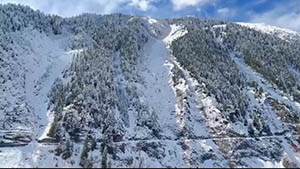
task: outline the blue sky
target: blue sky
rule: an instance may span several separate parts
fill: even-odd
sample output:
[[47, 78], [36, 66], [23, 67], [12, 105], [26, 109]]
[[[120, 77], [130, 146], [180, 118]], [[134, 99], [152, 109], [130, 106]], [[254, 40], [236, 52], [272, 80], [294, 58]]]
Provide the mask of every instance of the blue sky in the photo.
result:
[[95, 13], [99, 14], [120, 13], [148, 16], [156, 18], [172, 18], [188, 16], [193, 16], [201, 18], [217, 19], [222, 20], [240, 22], [246, 22], [263, 23], [290, 29], [300, 31], [300, 0], [0, 0], [0, 3], [18, 3], [30, 6], [34, 9], [38, 9], [48, 14], [56, 14], [62, 16], [74, 16], [83, 13]]

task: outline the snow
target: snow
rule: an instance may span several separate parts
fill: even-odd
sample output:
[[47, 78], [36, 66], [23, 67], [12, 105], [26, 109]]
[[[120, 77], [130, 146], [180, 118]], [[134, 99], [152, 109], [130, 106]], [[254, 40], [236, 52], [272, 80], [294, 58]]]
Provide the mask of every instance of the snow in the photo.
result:
[[[217, 108], [217, 104], [216, 100], [212, 97], [208, 96], [197, 89], [201, 89], [204, 84], [199, 84], [197, 80], [191, 77], [190, 72], [184, 69], [176, 59], [173, 55], [168, 63], [172, 69], [177, 68], [182, 72], [184, 76], [180, 79], [180, 83], [175, 86], [172, 84], [173, 91], [176, 93], [176, 91], [180, 91], [180, 93], [184, 93], [188, 98], [186, 101], [189, 106], [189, 116], [184, 112], [186, 108], [180, 108], [179, 103], [176, 103], [176, 107], [177, 121], [180, 125], [182, 129], [185, 126], [189, 126], [189, 130], [197, 137], [204, 138], [209, 138], [209, 132], [207, 126], [212, 128], [216, 127], [220, 127], [224, 128], [224, 133], [229, 126], [224, 126], [222, 119], [222, 114]], [[168, 48], [172, 43], [175, 39], [176, 40], [181, 37], [186, 35], [188, 32], [182, 25], [171, 25], [171, 30], [169, 35], [163, 40], [166, 44]], [[176, 76], [171, 71], [172, 76]], [[185, 118], [190, 119], [185, 121]], [[225, 27], [222, 24], [221, 27]], [[218, 122], [215, 120], [218, 119]]]
[[[127, 96], [126, 88], [123, 86], [127, 86], [129, 85], [127, 81], [126, 82], [125, 77], [121, 67], [121, 59], [120, 52], [118, 52], [113, 55], [113, 59], [114, 75], [115, 76], [114, 80], [114, 84], [120, 88], [120, 92], [119, 90], [121, 96], [118, 97], [124, 98], [128, 97]], [[136, 112], [129, 109], [128, 111], [128, 115], [129, 125], [127, 128], [127, 132], [129, 138], [133, 137], [136, 133], [135, 134], [134, 128], [136, 121], [137, 116]], [[116, 107], [116, 115], [115, 117], [120, 120], [122, 120], [120, 117], [121, 110], [118, 109], [118, 107]]]
[[[198, 153], [210, 152], [211, 150], [215, 150], [218, 158], [222, 159], [220, 155], [221, 153], [217, 151], [217, 147], [212, 140], [202, 139], [198, 139], [180, 138], [180, 141], [176, 140], [178, 133], [186, 127], [189, 127], [197, 137], [208, 138], [208, 132], [206, 129], [206, 124], [202, 112], [200, 111], [201, 99], [196, 93], [196, 89], [199, 85], [197, 81], [191, 77], [188, 71], [184, 70], [172, 55], [169, 47], [172, 42], [188, 33], [184, 26], [172, 25], [170, 27], [165, 29], [170, 31], [161, 38], [153, 38], [145, 45], [143, 53], [142, 63], [140, 67], [141, 73], [146, 85], [140, 89], [143, 96], [141, 100], [147, 104], [158, 116], [159, 125], [163, 130], [164, 139], [147, 139], [147, 142], [160, 142], [164, 148], [164, 152], [170, 152], [162, 160], [159, 164], [151, 158], [148, 157], [147, 154], [141, 154], [144, 162], [144, 166], [155, 167], [165, 166], [172, 167], [177, 167], [196, 166], [188, 160], [197, 156], [194, 151]], [[188, 98], [190, 114], [191, 118], [188, 118], [188, 113], [185, 113], [185, 108], [180, 106], [181, 102], [177, 95], [179, 90], [189, 96]], [[173, 77], [174, 75], [172, 71], [177, 68], [183, 71], [184, 77], [178, 85], [174, 86]], [[214, 167], [214, 160], [205, 160], [203, 166], [204, 167]], [[181, 146], [177, 144], [183, 144], [184, 143], [194, 148], [183, 150]], [[127, 142], [127, 144], [137, 144], [133, 141]], [[134, 117], [129, 119], [134, 119]]]
[[211, 27], [213, 28], [226, 28], [227, 25], [226, 24], [222, 24], [220, 25], [215, 25]]
[[[21, 162], [22, 158], [22, 151], [21, 151], [18, 149], [0, 149], [0, 168], [13, 168], [17, 167], [17, 165]], [[24, 167], [26, 167], [25, 165]]]
[[172, 85], [171, 73], [172, 65], [169, 64], [173, 58], [171, 56], [170, 52], [168, 48], [168, 44], [173, 40], [182, 36], [187, 33], [182, 26], [171, 25], [170, 27], [163, 24], [154, 19], [148, 18], [148, 21], [153, 30], [162, 30], [163, 27], [165, 31], [161, 31], [161, 37], [155, 38], [150, 38], [149, 42], [145, 45], [143, 53], [141, 68], [141, 74], [145, 82], [145, 86], [141, 89], [144, 97], [140, 97], [143, 102], [147, 102], [147, 104], [151, 110], [152, 110], [158, 115], [160, 127], [164, 129], [164, 135], [168, 138], [172, 138], [174, 139], [179, 131], [181, 125], [181, 129], [183, 124], [178, 124], [177, 112], [178, 112], [176, 105], [177, 100]]
[[[32, 129], [27, 129], [23, 127], [15, 127], [20, 129], [29, 130], [32, 132], [32, 141], [28, 146], [11, 149], [0, 149], [2, 155], [0, 158], [0, 166], [15, 167], [13, 166], [26, 167], [34, 166], [37, 161], [35, 160], [41, 155], [40, 151], [46, 154], [50, 153], [41, 149], [46, 148], [37, 142], [37, 140], [41, 140], [47, 138], [47, 134], [53, 121], [53, 112], [48, 111], [48, 106], [49, 100], [48, 95], [55, 80], [58, 78], [68, 80], [63, 78], [63, 72], [71, 63], [73, 55], [82, 51], [83, 50], [66, 50], [69, 41], [71, 37], [69, 35], [50, 37], [44, 34], [34, 30], [26, 30], [23, 32], [17, 33], [13, 35], [19, 39], [19, 43], [15, 50], [22, 56], [21, 61], [26, 73], [25, 76], [25, 87], [24, 89], [25, 99], [28, 105], [32, 108], [35, 119], [32, 119]], [[12, 161], [8, 163], [2, 164], [4, 157]], [[17, 158], [10, 158], [14, 156]]]
[[[290, 100], [288, 96], [286, 96], [282, 95], [283, 92], [273, 86], [261, 76], [261, 75], [254, 71], [247, 65], [244, 62], [241, 58], [236, 57], [234, 53], [230, 54], [232, 58], [238, 66], [239, 68], [246, 76], [250, 81], [255, 81], [258, 85], [260, 87], [274, 98], [287, 105], [291, 106], [296, 112], [300, 112], [300, 110], [299, 103], [295, 102], [292, 100]], [[272, 112], [271, 108], [264, 107], [265, 111], [267, 111], [267, 110], [272, 113], [265, 113], [264, 116], [265, 121], [268, 122], [272, 133], [277, 132], [281, 132], [287, 129], [280, 120], [278, 116]], [[285, 152], [291, 160], [297, 164], [297, 166], [300, 166], [299, 160], [297, 159], [298, 155], [295, 153], [293, 149], [287, 141], [288, 141], [286, 136], [267, 136], [265, 137], [260, 137], [263, 138], [276, 138], [282, 140], [282, 144]], [[261, 159], [256, 160], [252, 159], [256, 162], [250, 164], [249, 166], [253, 167], [254, 166], [270, 168], [282, 168], [282, 164], [280, 163], [273, 162], [260, 160]], [[253, 94], [248, 93], [248, 96], [250, 96], [251, 101], [250, 101], [252, 105], [258, 105], [258, 103], [254, 97]], [[266, 97], [265, 96], [262, 98], [262, 102], [264, 101]], [[247, 161], [251, 163], [251, 160]], [[264, 95], [267, 93], [262, 94]]]
[[282, 163], [268, 161], [258, 160], [259, 162], [263, 164], [263, 168], [284, 168], [284, 165], [283, 167]]
[[186, 30], [185, 27], [183, 25], [179, 25], [174, 24], [170, 25], [171, 30], [168, 36], [167, 36], [163, 39], [164, 43], [166, 43], [168, 47], [172, 44], [172, 42], [176, 40], [181, 37], [185, 36], [188, 32], [187, 28]]
[[148, 22], [151, 24], [159, 23], [158, 22], [156, 19], [150, 18], [149, 17]]
[[[251, 167], [252, 168], [286, 168], [282, 165], [283, 164], [279, 162], [265, 161], [259, 158], [244, 158], [244, 160], [247, 166]], [[241, 168], [243, 167], [242, 165]]]
[[281, 28], [269, 25], [267, 25], [264, 23], [248, 23], [238, 22], [238, 24], [251, 28], [255, 28], [254, 29], [262, 31], [266, 33], [271, 33], [277, 31], [281, 31], [285, 33], [292, 34], [299, 34], [295, 31], [289, 30], [290, 29]]
[[24, 161], [22, 165], [22, 163], [19, 164], [18, 167], [23, 167], [23, 165], [24, 164], [26, 164], [30, 163], [33, 168], [37, 167], [38, 168], [45, 168], [50, 167], [48, 166], [54, 167], [73, 168], [80, 168], [79, 162], [80, 160], [80, 153], [82, 149], [82, 145], [81, 145], [74, 143], [74, 147], [72, 155], [72, 158], [66, 159], [68, 160], [63, 160], [61, 157], [57, 156], [55, 156], [54, 152], [57, 146], [55, 145], [42, 145], [44, 144], [39, 145], [39, 149], [31, 155], [31, 157], [27, 159], [31, 159], [31, 162], [28, 161]]
[[26, 53], [23, 60], [23, 64], [26, 70], [25, 80], [25, 96], [28, 103], [33, 109], [33, 113], [37, 118], [35, 121], [37, 124], [34, 130], [36, 137], [41, 136], [44, 130], [42, 126], [48, 124], [47, 112], [48, 104], [48, 94], [51, 89], [53, 82], [58, 78], [62, 78], [62, 73], [66, 67], [66, 66], [70, 64], [72, 58], [71, 54], [64, 53], [65, 47], [67, 42], [70, 38], [68, 36], [56, 37], [55, 36], [56, 40], [54, 40], [44, 34], [39, 33], [36, 31], [24, 31], [21, 36], [25, 39], [22, 45], [23, 49], [19, 49], [19, 53]]
[[[43, 90], [41, 90], [40, 95], [37, 95], [38, 98], [33, 99], [39, 101], [43, 101], [43, 103], [39, 102], [36, 102], [36, 106], [34, 107], [38, 107], [43, 105], [43, 107], [40, 107], [39, 110], [41, 112], [46, 112], [48, 122], [45, 124], [48, 124], [46, 128], [44, 130], [39, 140], [44, 140], [42, 139], [48, 138], [47, 135], [48, 132], [54, 119], [54, 116], [52, 111], [47, 110], [48, 102], [48, 98], [47, 96], [51, 89], [52, 85], [57, 78], [65, 79], [63, 77], [63, 71], [69, 66], [70, 66], [73, 56], [83, 51], [83, 49], [79, 49], [81, 50], [71, 50], [58, 55], [60, 56], [55, 59], [55, 60], [50, 66], [46, 68], [48, 70], [47, 74], [47, 78], [43, 81], [47, 84], [42, 84], [43, 88]], [[65, 81], [66, 83], [66, 78]]]
[[[146, 17], [151, 35], [149, 42], [144, 46], [141, 60], [142, 64], [138, 65], [140, 70], [138, 75], [142, 77], [144, 83], [135, 82], [138, 91], [140, 102], [147, 105], [150, 109], [149, 113], [153, 112], [157, 115], [159, 127], [162, 131], [162, 138], [148, 138], [149, 130], [136, 130], [136, 124], [139, 117], [137, 112], [129, 108], [128, 113], [129, 126], [124, 141], [111, 144], [122, 144], [126, 150], [123, 154], [118, 152], [118, 158], [123, 159], [133, 158], [133, 167], [216, 167], [216, 163], [221, 166], [229, 166], [220, 149], [218, 141], [246, 140], [257, 139], [249, 137], [219, 137], [221, 133], [211, 136], [210, 130], [214, 128], [221, 128], [225, 132], [230, 128], [239, 132], [239, 134], [246, 135], [248, 128], [240, 123], [223, 125], [222, 113], [217, 107], [219, 106], [215, 98], [202, 93], [200, 89], [205, 84], [199, 84], [197, 80], [192, 77], [189, 71], [182, 67], [173, 55], [170, 46], [172, 42], [186, 35], [189, 31], [182, 25], [166, 25], [165, 22]], [[60, 77], [66, 84], [70, 79], [63, 78], [63, 73], [71, 63], [73, 55], [81, 52], [85, 49], [75, 50], [67, 50], [67, 44], [70, 36], [58, 36], [53, 39], [37, 32], [24, 32], [22, 44], [27, 49], [17, 48], [19, 53], [25, 53], [23, 63], [26, 71], [25, 96], [29, 106], [33, 108], [35, 117], [32, 129], [21, 126], [16, 126], [17, 131], [32, 131], [33, 141], [26, 146], [17, 148], [0, 148], [0, 167], [47, 167], [51, 166], [74, 167], [79, 167], [80, 155], [83, 145], [74, 143], [74, 151], [71, 158], [64, 160], [54, 155], [56, 144], [43, 144], [36, 141], [48, 138], [48, 133], [54, 120], [54, 113], [48, 110], [49, 99], [48, 94], [55, 80]], [[251, 105], [259, 105], [259, 101], [265, 101], [267, 93], [282, 102], [293, 107], [296, 111], [300, 112], [299, 104], [292, 101], [280, 91], [274, 87], [248, 66], [244, 62], [241, 58], [236, 57], [232, 52], [231, 57], [248, 79], [257, 82], [266, 92], [260, 100], [254, 97], [254, 92], [251, 88], [246, 93], [249, 97]], [[115, 71], [114, 82], [122, 91], [125, 98], [127, 93], [125, 86], [134, 85], [125, 80], [121, 65], [120, 54], [116, 53], [113, 57], [113, 66]], [[158, 160], [149, 153], [139, 150], [137, 144], [143, 142], [160, 144], [154, 151], [162, 150], [165, 156]], [[266, 161], [256, 157], [249, 159], [243, 159], [249, 166], [266, 167], [283, 167], [282, 162]], [[285, 136], [265, 136], [258, 139], [273, 138], [283, 140], [283, 148], [287, 156], [299, 164], [297, 155], [293, 150]], [[274, 115], [270, 107], [263, 107], [267, 112], [264, 118], [270, 125], [272, 133], [280, 128], [284, 129], [276, 115]], [[101, 153], [96, 151], [91, 153], [97, 166], [101, 166]], [[124, 161], [116, 160], [111, 164], [116, 167], [124, 166]], [[199, 162], [199, 158], [210, 153], [217, 158], [209, 158]], [[116, 108], [115, 113], [115, 118], [121, 121], [121, 111]], [[212, 28], [223, 28], [227, 25], [216, 25]], [[178, 76], [174, 73], [175, 69], [182, 72]], [[179, 83], [175, 84], [174, 78], [179, 78]], [[218, 43], [222, 43], [222, 39], [216, 39]], [[126, 140], [135, 136], [136, 140]], [[177, 136], [183, 132], [184, 136]], [[267, 28], [266, 32], [271, 31]]]
[[[221, 113], [216, 107], [217, 103], [215, 99], [209, 96], [205, 98], [202, 101], [205, 108], [205, 113], [207, 117], [207, 119], [209, 119], [207, 123], [209, 124], [207, 125], [213, 128], [215, 128], [219, 126], [220, 124], [215, 122], [215, 119], [217, 119], [221, 117]], [[225, 132], [225, 127], [224, 130]]]
[[298, 32], [283, 28], [281, 28], [264, 24], [265, 23], [248, 23], [238, 22], [236, 23], [246, 27], [257, 30], [258, 31], [269, 34], [274, 34], [278, 36], [280, 38], [284, 40], [288, 40], [292, 37], [295, 36], [299, 37], [300, 35]]
[[269, 94], [274, 98], [287, 105], [291, 106], [295, 111], [299, 113], [300, 111], [300, 109], [299, 104], [289, 99], [291, 97], [282, 94], [284, 93], [272, 85], [263, 78], [258, 73], [254, 71], [247, 65], [245, 63], [243, 59], [236, 56], [235, 55], [234, 53], [230, 53], [231, 57], [235, 62], [239, 68], [246, 76], [250, 81], [254, 81], [261, 87]]
[[38, 140], [43, 140], [47, 138], [50, 138], [46, 135], [48, 134], [51, 127], [51, 123], [52, 124], [54, 120], [54, 116], [53, 112], [49, 111], [47, 113], [48, 122], [47, 126], [42, 134], [39, 138]]
[[285, 137], [283, 140], [283, 143], [282, 143], [286, 154], [291, 160], [292, 161], [298, 165], [296, 166], [300, 166], [300, 162], [298, 158], [299, 158], [299, 154], [298, 153], [296, 154], [292, 148], [290, 144], [289, 145], [287, 141], [288, 141]]
[[[161, 39], [152, 39], [145, 47], [143, 55], [144, 65], [142, 65], [142, 74], [146, 83], [146, 87], [142, 89], [145, 96], [144, 102], [148, 102], [149, 107], [158, 114], [159, 123], [164, 130], [164, 134], [169, 137], [175, 137], [176, 134], [186, 126], [191, 127], [192, 133], [199, 137], [207, 137], [208, 133], [205, 126], [203, 113], [201, 114], [199, 105], [201, 102], [197, 95], [195, 94], [196, 90], [195, 88], [199, 85], [196, 80], [190, 77], [189, 72], [185, 71], [172, 55], [169, 46], [172, 42], [188, 33], [184, 27], [179, 25], [170, 25], [170, 31], [168, 35]], [[180, 105], [180, 100], [177, 99], [177, 91], [181, 91], [190, 97], [189, 101], [191, 117], [191, 121], [186, 120], [185, 110]], [[185, 77], [184, 79], [180, 79], [181, 83], [175, 86], [172, 79], [174, 75], [172, 71], [174, 67], [178, 68], [184, 73]]]
[[170, 78], [171, 78], [169, 73], [171, 68], [167, 63], [170, 58], [170, 54], [165, 44], [162, 40], [158, 39], [151, 39], [149, 43], [145, 46], [143, 56], [142, 75], [144, 78], [146, 85], [143, 91], [145, 97], [144, 101], [148, 102], [149, 107], [155, 112], [159, 115], [159, 123], [163, 129], [165, 129], [164, 133], [169, 137], [174, 137], [174, 132], [178, 132], [176, 126], [177, 126], [176, 121], [175, 112], [176, 98], [174, 93], [170, 85]]

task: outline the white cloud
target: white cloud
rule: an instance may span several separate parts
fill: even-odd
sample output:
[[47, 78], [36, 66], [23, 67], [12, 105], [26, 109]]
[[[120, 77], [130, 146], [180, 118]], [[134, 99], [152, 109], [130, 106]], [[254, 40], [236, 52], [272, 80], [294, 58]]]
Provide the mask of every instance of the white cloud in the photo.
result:
[[131, 0], [131, 1], [130, 5], [139, 9], [143, 11], [146, 11], [154, 7], [150, 4], [152, 3], [156, 1], [157, 0]]
[[252, 21], [252, 22], [259, 23], [263, 23], [280, 27], [287, 28], [298, 31], [300, 31], [300, 14], [298, 13], [289, 13], [282, 15], [279, 16], [275, 13], [274, 13], [270, 12], [272, 13], [267, 13], [262, 15], [258, 15], [253, 18]]
[[218, 15], [222, 18], [230, 18], [235, 16], [236, 14], [236, 10], [227, 8], [221, 8], [217, 10]]
[[90, 13], [107, 14], [111, 13], [116, 12], [123, 8], [129, 7], [137, 10], [146, 11], [152, 8], [152, 4], [158, 0], [0, 0], [0, 3], [4, 4], [7, 3], [11, 3], [27, 5], [34, 9], [38, 9], [44, 12], [52, 14], [57, 14], [63, 16], [72, 16], [77, 15], [83, 13]]
[[289, 4], [285, 6], [279, 6], [270, 11], [266, 12], [262, 14], [251, 14], [251, 22], [256, 23], [264, 23], [270, 25], [276, 26], [284, 28], [288, 28], [296, 31], [300, 31], [300, 13], [298, 12], [299, 6], [300, 4], [296, 4], [292, 3], [294, 4]]
[[267, 2], [269, 0], [258, 0], [254, 2], [255, 5], [259, 5]]
[[172, 5], [173, 3], [174, 10], [181, 10], [187, 7], [194, 6], [200, 6], [211, 3], [215, 3], [216, 0], [172, 0]]

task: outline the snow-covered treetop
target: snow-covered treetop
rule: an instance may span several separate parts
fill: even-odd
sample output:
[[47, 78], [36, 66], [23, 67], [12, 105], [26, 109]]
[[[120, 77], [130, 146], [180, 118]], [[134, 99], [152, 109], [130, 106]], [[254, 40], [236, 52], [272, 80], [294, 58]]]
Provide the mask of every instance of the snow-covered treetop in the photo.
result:
[[284, 28], [282, 28], [274, 26], [267, 25], [263, 23], [245, 23], [240, 22], [236, 23], [246, 27], [257, 30], [258, 31], [269, 34], [271, 34], [275, 35], [284, 40], [291, 40], [297, 37], [298, 39], [300, 36], [300, 34], [298, 32], [294, 31]]

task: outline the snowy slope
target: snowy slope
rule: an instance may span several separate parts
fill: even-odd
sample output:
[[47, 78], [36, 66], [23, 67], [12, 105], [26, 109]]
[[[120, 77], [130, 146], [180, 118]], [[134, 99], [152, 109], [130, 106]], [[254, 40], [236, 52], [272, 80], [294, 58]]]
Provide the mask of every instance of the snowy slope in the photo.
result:
[[[170, 32], [166, 32], [157, 37], [152, 37], [145, 46], [141, 54], [141, 63], [139, 66], [139, 71], [144, 83], [138, 90], [141, 95], [140, 98], [142, 103], [145, 103], [151, 112], [153, 111], [157, 116], [158, 124], [162, 131], [160, 138], [137, 140], [131, 140], [114, 143], [116, 147], [125, 147], [125, 152], [117, 154], [120, 160], [113, 160], [113, 167], [129, 167], [120, 161], [132, 158], [134, 159], [130, 167], [194, 167], [198, 166], [207, 167], [227, 166], [226, 162], [221, 153], [217, 149], [217, 147], [211, 139], [207, 139], [209, 136], [203, 116], [198, 105], [201, 102], [199, 97], [194, 93], [196, 89], [197, 82], [188, 75], [190, 74], [183, 69], [172, 55], [168, 46], [175, 40], [185, 35], [187, 31], [182, 25], [167, 25], [161, 22], [159, 28], [163, 27]], [[182, 80], [182, 84], [175, 84], [174, 80], [176, 77], [175, 72], [178, 68], [185, 72], [185, 76]], [[141, 134], [145, 136], [150, 135], [143, 130], [131, 129], [143, 138]], [[136, 116], [130, 115], [130, 121], [138, 121]], [[214, 159], [204, 159], [208, 154], [214, 157]], [[203, 158], [202, 163], [197, 162], [198, 157]], [[182, 100], [183, 94], [190, 99], [186, 100]], [[151, 20], [150, 24], [154, 23], [158, 25], [158, 21]], [[151, 149], [156, 146], [160, 146], [155, 150]], [[186, 107], [186, 101], [191, 107]], [[141, 149], [141, 145], [146, 147]], [[157, 151], [155, 153], [150, 151]]]
[[[0, 68], [0, 125], [0, 167], [158, 167], [170, 168], [185, 167], [300, 167], [299, 140], [299, 125], [297, 119], [300, 114], [300, 106], [296, 98], [281, 90], [247, 64], [239, 49], [235, 44], [246, 44], [249, 37], [256, 36], [278, 40], [275, 36], [285, 40], [284, 47], [289, 47], [290, 40], [297, 40], [299, 33], [260, 24], [237, 23], [250, 29], [242, 29], [239, 25], [216, 21], [200, 20], [194, 18], [157, 20], [149, 17], [134, 17], [115, 14], [107, 16], [85, 15], [73, 18], [56, 18], [54, 27], [56, 34], [31, 27], [24, 28], [20, 31], [10, 32], [8, 36], [12, 39], [8, 50], [0, 45], [0, 49], [6, 64]], [[293, 65], [290, 71], [298, 77], [297, 58], [288, 62], [283, 57], [278, 60]], [[60, 93], [52, 95], [57, 82], [62, 82]], [[264, 57], [266, 64], [271, 64], [268, 59]], [[295, 45], [295, 50], [289, 54], [298, 53]], [[273, 42], [268, 45], [282, 45]], [[238, 35], [232, 34], [242, 30]], [[55, 136], [49, 136], [53, 131]]]
[[[253, 71], [250, 67], [246, 65], [242, 59], [235, 56], [234, 53], [230, 53], [232, 58], [239, 67], [241, 71], [245, 74], [249, 81], [254, 81], [266, 92], [265, 95], [269, 95], [268, 97], [271, 97], [278, 100], [278, 101], [290, 106], [295, 110], [293, 111], [299, 112], [300, 108], [299, 103], [292, 101], [285, 96], [282, 96], [282, 92], [278, 92], [279, 90], [275, 88], [258, 74], [257, 72]], [[284, 123], [283, 123], [278, 115], [271, 111], [263, 118], [268, 122], [271, 129], [272, 133], [280, 132], [285, 133], [283, 132], [288, 130], [288, 129]], [[289, 139], [293, 138], [293, 136], [277, 137], [273, 137], [271, 136], [270, 138], [282, 140], [285, 153], [289, 158], [299, 166], [300, 162], [299, 164], [300, 155], [292, 149], [288, 143], [287, 143]], [[259, 105], [259, 104], [257, 100], [253, 95], [253, 91], [249, 91], [248, 94], [251, 99], [252, 106]], [[262, 162], [264, 167], [271, 167], [281, 168], [282, 164], [277, 163], [273, 164], [270, 166], [269, 162], [260, 161]], [[266, 96], [259, 100], [259, 102], [264, 102], [266, 98]], [[299, 135], [295, 135], [296, 137]]]
[[[72, 50], [66, 51], [70, 40], [72, 39], [71, 35], [67, 35], [52, 37], [50, 37], [42, 33], [35, 31], [28, 30], [18, 33], [12, 34], [12, 37], [18, 39], [18, 43], [15, 47], [15, 52], [20, 56], [19, 61], [24, 71], [24, 79], [20, 79], [21, 83], [25, 83], [24, 88], [17, 88], [17, 90], [22, 90], [24, 97], [24, 101], [26, 105], [31, 108], [29, 112], [33, 115], [30, 124], [31, 128], [16, 127], [13, 132], [22, 133], [22, 130], [29, 131], [32, 142], [28, 146], [13, 149], [9, 154], [16, 155], [16, 158], [8, 158], [5, 154], [10, 149], [2, 149], [0, 153], [2, 158], [7, 158], [6, 160], [0, 160], [1, 166], [13, 167], [20, 166], [24, 167], [28, 166], [35, 167], [34, 163], [32, 159], [36, 158], [34, 151], [38, 151], [39, 147], [41, 146], [37, 141], [46, 137], [48, 131], [51, 124], [51, 113], [48, 109], [49, 103], [48, 95], [54, 82], [58, 78], [63, 79], [64, 72], [71, 63], [73, 54], [81, 52], [77, 50]], [[28, 123], [23, 125], [28, 126]], [[10, 98], [14, 100], [14, 97]]]
[[[295, 144], [295, 139], [299, 136], [296, 134], [284, 134], [289, 132], [290, 123], [286, 121], [273, 109], [272, 104], [268, 104], [268, 101], [273, 99], [284, 105], [286, 105], [290, 108], [289, 112], [296, 112], [296, 114], [299, 114], [300, 107], [298, 102], [294, 101], [291, 96], [278, 89], [276, 85], [272, 84], [265, 79], [262, 75], [258, 73], [245, 63], [243, 57], [233, 51], [226, 49], [227, 52], [229, 50], [229, 55], [243, 75], [244, 75], [249, 83], [253, 83], [257, 84], [259, 88], [261, 88], [262, 93], [258, 95], [257, 92], [257, 87], [255, 88], [249, 86], [245, 89], [245, 93], [249, 99], [249, 113], [253, 110], [262, 109], [265, 113], [262, 115], [265, 122], [270, 129], [271, 133], [275, 134], [276, 136], [272, 135], [268, 136], [260, 136], [261, 141], [264, 141], [265, 139], [269, 139], [275, 142], [279, 141], [281, 146], [283, 150], [283, 156], [284, 158], [277, 162], [273, 161], [263, 160], [262, 159], [253, 157], [245, 159], [245, 165], [262, 167], [266, 168], [271, 167], [277, 168], [286, 167], [286, 158], [292, 161], [294, 166], [299, 166], [299, 154]], [[274, 27], [268, 26], [256, 25], [245, 23], [240, 23], [240, 24], [265, 33], [272, 34], [281, 38], [287, 40], [286, 38], [296, 36], [298, 35], [298, 33]], [[243, 129], [241, 123], [235, 126], [231, 126], [235, 131], [243, 133], [247, 133], [247, 129]], [[216, 37], [216, 41], [221, 47], [226, 48], [222, 39], [225, 37]], [[247, 117], [250, 123], [252, 123], [251, 117]], [[275, 133], [284, 133], [279, 135]], [[246, 138], [251, 140], [251, 137]], [[227, 36], [224, 32], [223, 35]]]
[[169, 56], [168, 50], [166, 48], [165, 44], [160, 40], [154, 40], [145, 46], [144, 61], [144, 70], [142, 75], [145, 77], [146, 86], [143, 90], [145, 95], [145, 102], [148, 102], [148, 104], [155, 112], [159, 113], [159, 125], [169, 131], [165, 131], [164, 134], [167, 134], [167, 137], [174, 137], [178, 131], [175, 114], [175, 109], [176, 99], [174, 93], [170, 87], [169, 67], [167, 67], [166, 62]]
[[239, 24], [246, 27], [257, 30], [258, 31], [272, 35], [275, 35], [284, 40], [288, 40], [299, 39], [300, 35], [298, 32], [283, 28], [281, 28], [264, 24], [265, 23], [245, 23], [239, 22], [236, 24]]

